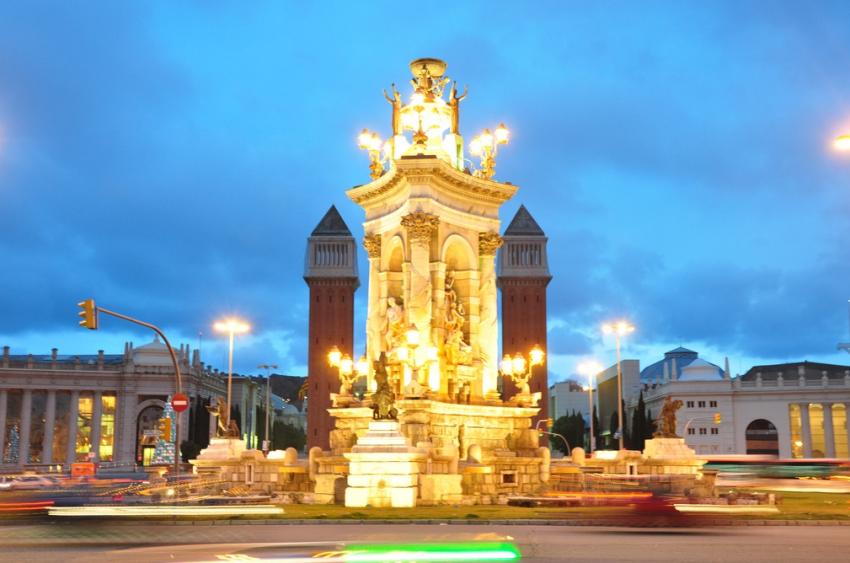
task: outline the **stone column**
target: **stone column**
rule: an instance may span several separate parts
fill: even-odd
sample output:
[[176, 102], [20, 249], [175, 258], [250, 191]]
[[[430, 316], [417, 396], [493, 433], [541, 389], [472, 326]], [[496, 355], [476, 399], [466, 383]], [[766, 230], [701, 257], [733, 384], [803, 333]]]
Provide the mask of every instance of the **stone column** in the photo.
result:
[[479, 289], [479, 333], [480, 355], [482, 363], [482, 382], [481, 395], [492, 400], [499, 400], [499, 394], [497, 389], [498, 369], [498, 323], [497, 316], [498, 304], [495, 265], [496, 252], [503, 242], [501, 237], [496, 233], [479, 233], [480, 284]]
[[29, 462], [30, 439], [31, 431], [32, 390], [28, 389], [23, 389], [20, 418], [19, 449], [19, 465], [23, 465]]
[[46, 464], [52, 464], [53, 443], [55, 420], [56, 394], [55, 388], [47, 390], [46, 407], [45, 423], [42, 448], [42, 461]]
[[6, 429], [7, 405], [7, 400], [8, 394], [6, 389], [0, 389], [0, 463], [2, 463], [5, 452], [6, 442], [7, 438]]
[[96, 462], [100, 460], [99, 455], [99, 447], [101, 435], [102, 400], [102, 391], [95, 391], [93, 394], [92, 417], [91, 440], [91, 448], [90, 452], [94, 452], [94, 461]]
[[76, 462], [76, 445], [78, 424], [79, 412], [79, 391], [75, 390], [71, 392], [68, 419], [68, 440], [67, 447], [66, 464], [70, 466], [70, 464]]
[[848, 446], [848, 450], [850, 450], [850, 403], [844, 403], [845, 409], [845, 425], [847, 442]]
[[419, 330], [422, 346], [431, 345], [431, 314], [432, 310], [430, 264], [430, 246], [432, 235], [435, 231], [439, 223], [439, 219], [433, 215], [421, 212], [415, 212], [403, 217], [401, 221], [402, 226], [406, 228], [410, 247], [410, 251], [408, 275], [410, 296], [408, 301], [405, 305], [408, 321]]
[[825, 446], [825, 457], [830, 458], [835, 458], [835, 448], [834, 431], [832, 415], [832, 404], [828, 403], [822, 403], [823, 413], [823, 422]]
[[801, 438], [803, 442], [804, 458], [812, 458], [812, 443], [809, 412], [809, 403], [800, 403], [801, 427]]
[[369, 362], [370, 368], [367, 378], [367, 393], [371, 393], [373, 376], [371, 369], [372, 362], [378, 359], [383, 347], [383, 334], [385, 314], [382, 310], [381, 295], [379, 278], [380, 274], [381, 242], [381, 235], [365, 235], [363, 243], [367, 252], [369, 264], [367, 317], [366, 329], [367, 335], [366, 355]]

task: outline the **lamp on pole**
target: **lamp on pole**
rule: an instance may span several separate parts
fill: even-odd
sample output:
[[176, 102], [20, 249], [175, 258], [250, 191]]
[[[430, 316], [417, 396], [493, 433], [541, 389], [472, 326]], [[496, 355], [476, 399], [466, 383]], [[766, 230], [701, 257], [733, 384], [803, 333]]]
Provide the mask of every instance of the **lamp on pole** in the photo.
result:
[[850, 134], [845, 134], [839, 136], [835, 138], [833, 144], [836, 150], [842, 151], [846, 151], [850, 152]]
[[264, 438], [262, 446], [263, 451], [267, 456], [270, 449], [271, 442], [270, 437], [269, 415], [270, 409], [270, 370], [279, 368], [276, 364], [260, 364], [257, 368], [266, 370], [266, 381], [265, 414], [265, 427]]
[[250, 330], [250, 325], [233, 317], [225, 320], [214, 323], [213, 328], [217, 331], [227, 333], [229, 336], [228, 376], [227, 383], [227, 400], [226, 409], [228, 425], [231, 417], [232, 383], [233, 361], [234, 342], [235, 334], [242, 334]]
[[584, 387], [588, 392], [589, 418], [589, 426], [590, 430], [589, 439], [589, 454], [595, 450], [595, 441], [594, 422], [593, 418], [594, 414], [593, 401], [593, 386], [595, 376], [603, 370], [602, 366], [598, 363], [594, 361], [586, 361], [577, 366], [578, 373], [588, 378], [588, 384]]
[[622, 320], [611, 323], [607, 323], [602, 326], [602, 330], [604, 334], [614, 334], [616, 339], [617, 373], [617, 395], [618, 401], [617, 406], [618, 410], [619, 440], [619, 449], [623, 450], [624, 448], [622, 396], [622, 378], [620, 348], [620, 341], [621, 337], [634, 331], [635, 327], [626, 321]]

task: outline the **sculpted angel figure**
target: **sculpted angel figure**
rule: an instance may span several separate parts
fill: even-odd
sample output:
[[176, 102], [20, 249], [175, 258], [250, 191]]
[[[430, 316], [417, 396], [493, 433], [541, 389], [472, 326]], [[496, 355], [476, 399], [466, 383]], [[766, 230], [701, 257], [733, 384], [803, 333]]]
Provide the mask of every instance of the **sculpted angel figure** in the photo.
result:
[[402, 104], [400, 93], [397, 91], [394, 82], [391, 86], [392, 97], [389, 96], [386, 90], [383, 91], [385, 99], [392, 105], [392, 130], [394, 136], [401, 134], [401, 123], [400, 119]]

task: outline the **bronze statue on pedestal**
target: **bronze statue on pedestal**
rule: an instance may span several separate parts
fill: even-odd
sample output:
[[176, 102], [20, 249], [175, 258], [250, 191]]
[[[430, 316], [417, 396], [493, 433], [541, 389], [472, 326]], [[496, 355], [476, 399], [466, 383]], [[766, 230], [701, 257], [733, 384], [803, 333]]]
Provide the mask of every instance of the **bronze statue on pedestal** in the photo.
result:
[[372, 402], [373, 420], [397, 420], [397, 410], [394, 406], [396, 397], [394, 392], [390, 389], [386, 367], [386, 354], [381, 352], [379, 359], [373, 362], [376, 386], [377, 387], [371, 398]]
[[230, 419], [229, 413], [226, 412], [226, 405], [224, 399], [220, 397], [216, 397], [216, 401], [215, 405], [206, 405], [207, 411], [216, 417], [216, 437], [223, 438], [239, 438], [240, 434], [238, 426], [234, 420]]
[[683, 405], [682, 400], [674, 400], [669, 396], [667, 396], [662, 407], [658, 420], [659, 424], [659, 428], [652, 436], [656, 438], [679, 438], [676, 432], [676, 413]]

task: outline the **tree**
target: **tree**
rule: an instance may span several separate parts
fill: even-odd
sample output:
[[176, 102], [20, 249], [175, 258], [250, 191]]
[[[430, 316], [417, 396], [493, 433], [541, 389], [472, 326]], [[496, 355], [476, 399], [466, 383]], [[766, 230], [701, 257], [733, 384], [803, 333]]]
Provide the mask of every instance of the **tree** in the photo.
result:
[[595, 437], [595, 441], [596, 447], [601, 447], [603, 443], [602, 440], [602, 434], [603, 430], [600, 423], [596, 407], [594, 405], [593, 410], [593, 426]]
[[[584, 433], [584, 421], [580, 414], [579, 415], [574, 410], [572, 414], [563, 416], [556, 420], [551, 431], [554, 434], [558, 434], [564, 437], [568, 443], [570, 447], [576, 447], [583, 443]], [[570, 453], [567, 449], [567, 446], [559, 436], [554, 435], [549, 436], [551, 446], [566, 455]]]
[[639, 395], [639, 399], [636, 407], [633, 413], [632, 424], [629, 449], [638, 450], [643, 450], [644, 446], [644, 441], [648, 438], [647, 434], [649, 430], [647, 422], [647, 416], [645, 404], [643, 397], [642, 390]]
[[280, 421], [275, 421], [272, 434], [272, 449], [279, 450], [283, 450], [289, 447], [292, 447], [301, 452], [306, 444], [306, 434], [301, 428], [291, 424]]
[[618, 412], [614, 411], [611, 415], [609, 423], [609, 433], [610, 445], [617, 446], [618, 440], [616, 434], [619, 428]]

